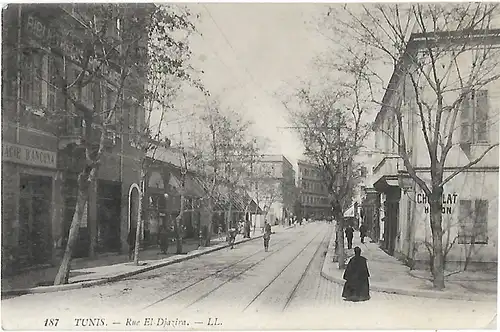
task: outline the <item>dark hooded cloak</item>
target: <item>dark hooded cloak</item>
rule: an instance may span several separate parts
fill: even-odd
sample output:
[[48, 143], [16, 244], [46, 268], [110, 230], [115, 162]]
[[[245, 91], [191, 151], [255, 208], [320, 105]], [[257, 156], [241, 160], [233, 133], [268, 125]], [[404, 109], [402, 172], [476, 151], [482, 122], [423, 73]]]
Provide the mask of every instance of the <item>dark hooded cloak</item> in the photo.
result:
[[342, 297], [350, 301], [365, 301], [370, 299], [369, 290], [369, 279], [370, 275], [368, 270], [366, 258], [360, 255], [361, 251], [360, 247], [355, 247], [355, 256], [351, 258], [344, 273], [343, 278], [346, 281], [343, 288]]

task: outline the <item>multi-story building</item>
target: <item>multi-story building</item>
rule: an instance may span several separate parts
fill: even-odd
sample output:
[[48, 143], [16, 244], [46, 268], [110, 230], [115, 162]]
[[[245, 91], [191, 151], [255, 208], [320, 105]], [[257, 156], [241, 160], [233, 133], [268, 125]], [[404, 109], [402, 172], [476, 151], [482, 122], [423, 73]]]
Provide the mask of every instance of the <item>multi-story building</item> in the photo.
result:
[[[289, 160], [284, 155], [264, 155], [257, 159], [253, 164], [251, 177], [257, 177], [255, 183], [262, 183], [260, 189], [258, 186], [251, 191], [254, 200], [260, 204], [260, 208], [269, 212], [266, 217], [270, 222], [275, 223], [276, 219], [281, 222], [292, 215], [295, 201], [295, 170]], [[268, 207], [263, 207], [267, 204], [271, 205]], [[262, 192], [262, 190], [270, 192]]]
[[314, 163], [302, 160], [298, 160], [298, 185], [300, 194], [301, 213], [301, 217], [310, 218], [323, 218], [331, 215], [331, 208], [329, 202], [327, 187], [324, 185], [325, 181], [318, 166]]
[[[41, 264], [57, 264], [65, 246], [75, 206], [77, 191], [77, 174], [85, 157], [81, 155], [83, 149], [79, 148], [82, 141], [84, 124], [71, 104], [54, 83], [57, 71], [67, 73], [68, 77], [78, 72], [81, 65], [77, 61], [82, 46], [74, 42], [79, 33], [85, 33], [84, 22], [89, 4], [12, 4], [3, 10], [2, 51], [2, 265], [2, 271], [10, 271]], [[80, 227], [79, 237], [74, 256], [88, 256], [90, 244], [97, 251], [118, 251], [127, 249], [126, 239], [129, 231], [130, 217], [139, 215], [130, 209], [138, 209], [140, 174], [142, 151], [133, 145], [135, 132], [140, 132], [143, 125], [144, 112], [140, 103], [144, 87], [130, 82], [127, 97], [136, 102], [127, 102], [117, 111], [115, 127], [106, 136], [105, 143], [106, 149], [102, 157], [96, 187], [91, 189]], [[108, 109], [116, 91], [116, 79], [120, 68], [109, 68], [107, 77], [95, 78], [104, 90], [97, 101], [89, 88], [77, 95], [81, 102], [91, 106], [98, 103], [104, 110]], [[109, 34], [118, 34], [117, 24], [128, 24], [117, 21], [109, 30]], [[138, 63], [138, 69], [133, 75], [141, 77], [144, 73]], [[54, 32], [64, 30], [68, 35]], [[134, 15], [144, 15], [139, 10]]]
[[[498, 177], [499, 163], [498, 146], [489, 151], [482, 160], [466, 169], [460, 168], [482, 154], [487, 148], [498, 144], [498, 121], [500, 94], [500, 80], [492, 80], [477, 90], [471, 91], [460, 110], [456, 131], [444, 170], [445, 178], [457, 171], [461, 171], [452, 179], [444, 185], [443, 206], [443, 241], [447, 251], [447, 268], [462, 264], [467, 260], [470, 266], [479, 265], [496, 265], [497, 259], [498, 209]], [[383, 241], [382, 245], [387, 252], [405, 259], [418, 267], [428, 262], [430, 258], [427, 246], [432, 243], [430, 224], [428, 199], [419, 186], [412, 181], [398, 153], [398, 141], [392, 138], [400, 137], [393, 110], [395, 108], [403, 113], [407, 152], [411, 150], [410, 161], [418, 176], [429, 184], [431, 171], [428, 148], [422, 133], [421, 122], [418, 118], [416, 99], [409, 76], [394, 72], [383, 99], [383, 105], [378, 114], [375, 121], [376, 148], [382, 152], [373, 169], [374, 191], [369, 192], [370, 198], [366, 205], [370, 205], [374, 218], [384, 222], [380, 225]], [[498, 30], [494, 37], [483, 35], [481, 31], [466, 38], [476, 38], [472, 43], [491, 43], [498, 45]], [[464, 72], [472, 66], [472, 48], [461, 56], [457, 63]], [[447, 43], [454, 33], [444, 34], [438, 43]], [[410, 42], [417, 39], [418, 35], [412, 34], [409, 45], [418, 50], [418, 44]], [[422, 90], [424, 94], [433, 92]], [[436, 116], [431, 113], [428, 118]], [[379, 206], [381, 213], [377, 213]], [[410, 56], [408, 51], [405, 56]]]

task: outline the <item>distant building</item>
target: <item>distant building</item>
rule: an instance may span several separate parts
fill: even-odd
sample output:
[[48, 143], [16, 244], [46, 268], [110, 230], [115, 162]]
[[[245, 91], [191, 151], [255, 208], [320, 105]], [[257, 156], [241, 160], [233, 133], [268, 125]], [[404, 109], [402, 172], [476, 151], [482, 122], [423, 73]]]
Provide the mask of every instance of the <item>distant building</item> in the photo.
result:
[[298, 182], [301, 211], [301, 217], [310, 218], [322, 218], [331, 216], [331, 208], [329, 202], [328, 193], [324, 179], [318, 166], [314, 163], [302, 160], [298, 160]]
[[276, 189], [275, 197], [271, 202], [258, 198], [266, 194], [257, 187], [250, 191], [254, 199], [259, 205], [262, 210], [266, 210], [264, 205], [272, 203], [268, 210], [267, 220], [274, 224], [277, 220], [284, 223], [284, 219], [292, 216], [296, 197], [295, 172], [293, 166], [285, 156], [281, 155], [263, 155], [253, 164], [253, 176], [257, 176], [255, 183], [257, 184], [262, 183], [261, 187], [268, 191], [274, 186]]

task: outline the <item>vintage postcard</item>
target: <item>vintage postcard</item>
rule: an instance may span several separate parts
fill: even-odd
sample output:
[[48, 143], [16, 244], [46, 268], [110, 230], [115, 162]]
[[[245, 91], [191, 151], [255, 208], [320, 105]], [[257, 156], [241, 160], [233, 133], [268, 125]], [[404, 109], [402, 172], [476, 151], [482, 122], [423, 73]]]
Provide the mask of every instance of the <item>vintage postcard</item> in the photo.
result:
[[146, 3], [11, 3], [2, 8], [1, 323], [4, 330], [142, 330], [182, 330], [497, 329], [497, 296], [500, 79], [500, 5], [496, 3]]

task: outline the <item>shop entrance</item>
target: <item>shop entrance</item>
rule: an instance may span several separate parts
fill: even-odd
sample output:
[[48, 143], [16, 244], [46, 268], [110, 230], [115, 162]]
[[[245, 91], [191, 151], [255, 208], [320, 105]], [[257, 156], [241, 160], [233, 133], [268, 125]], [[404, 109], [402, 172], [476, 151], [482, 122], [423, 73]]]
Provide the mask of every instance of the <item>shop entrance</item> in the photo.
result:
[[98, 185], [98, 201], [97, 210], [98, 232], [98, 243], [100, 251], [106, 252], [115, 251], [120, 251], [121, 247], [120, 235], [121, 223], [121, 183], [109, 181], [99, 180]]
[[37, 176], [25, 174], [21, 174], [20, 177], [19, 228], [19, 262], [21, 266], [28, 266], [49, 263], [51, 259], [51, 250], [52, 246], [51, 231], [51, 210], [52, 188], [52, 177]]

